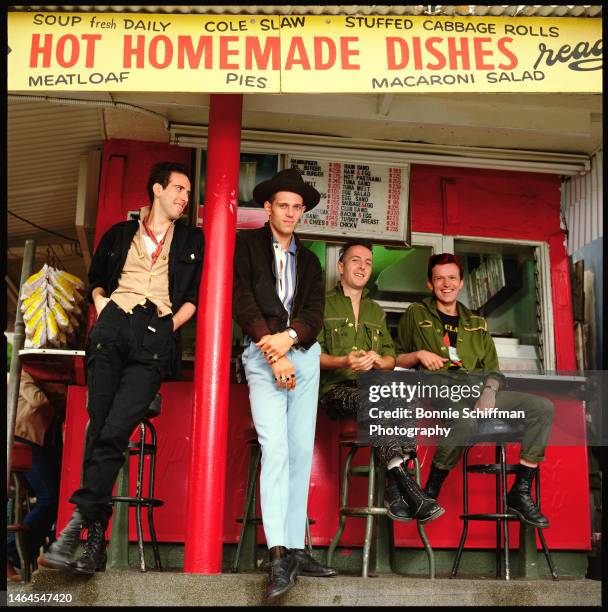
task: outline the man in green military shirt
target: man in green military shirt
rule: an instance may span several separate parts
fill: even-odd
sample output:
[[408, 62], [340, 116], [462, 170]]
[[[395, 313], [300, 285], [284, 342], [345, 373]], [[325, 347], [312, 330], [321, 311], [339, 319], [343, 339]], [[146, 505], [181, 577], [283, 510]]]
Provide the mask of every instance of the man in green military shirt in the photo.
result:
[[[373, 369], [392, 370], [395, 364], [395, 352], [393, 343], [386, 321], [386, 315], [378, 304], [366, 296], [367, 292], [366, 285], [372, 273], [372, 244], [366, 241], [354, 240], [346, 243], [340, 254], [338, 265], [340, 280], [335, 288], [326, 295], [323, 327], [317, 339], [321, 346], [321, 358], [320, 404], [333, 419], [339, 416], [356, 417], [358, 405], [357, 380], [359, 373]], [[411, 479], [404, 468], [406, 463], [415, 450], [415, 440], [396, 440], [379, 447], [379, 455], [387, 471], [388, 483], [386, 490], [385, 504], [392, 519], [406, 521], [414, 518], [424, 524], [439, 517], [445, 511], [435, 501], [423, 492], [415, 481]]]
[[[418, 368], [438, 372], [438, 376], [445, 378], [456, 372], [483, 372], [483, 388], [478, 398], [456, 402], [434, 400], [434, 406], [442, 408], [448, 406], [459, 411], [475, 402], [473, 407], [487, 414], [489, 410], [519, 411], [526, 416], [519, 422], [524, 430], [516, 479], [507, 496], [508, 508], [530, 525], [543, 528], [549, 526], [547, 518], [541, 514], [530, 494], [532, 482], [539, 462], [543, 461], [553, 418], [553, 404], [547, 399], [533, 395], [505, 390], [506, 380], [500, 372], [496, 350], [484, 318], [475, 315], [456, 298], [463, 287], [463, 268], [457, 256], [449, 253], [442, 253], [430, 257], [427, 272], [427, 285], [432, 292], [431, 296], [409, 307], [399, 322], [397, 348], [397, 367]], [[425, 489], [428, 495], [436, 499], [443, 483], [449, 472], [456, 465], [464, 447], [454, 445], [455, 439], [462, 443], [478, 429], [478, 421], [474, 418], [458, 418], [450, 421], [451, 433], [437, 447]]]

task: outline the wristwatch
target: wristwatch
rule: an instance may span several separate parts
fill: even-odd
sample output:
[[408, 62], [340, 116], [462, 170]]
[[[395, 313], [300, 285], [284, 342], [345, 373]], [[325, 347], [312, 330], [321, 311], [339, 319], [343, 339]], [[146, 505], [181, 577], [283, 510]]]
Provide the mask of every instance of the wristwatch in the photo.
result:
[[290, 338], [294, 341], [294, 345], [297, 345], [299, 340], [298, 337], [297, 333], [293, 328], [289, 327], [284, 330], [287, 332]]
[[499, 386], [494, 386], [490, 384], [485, 384], [483, 388], [485, 389], [488, 388], [492, 390], [496, 393], [498, 392], [499, 388]]

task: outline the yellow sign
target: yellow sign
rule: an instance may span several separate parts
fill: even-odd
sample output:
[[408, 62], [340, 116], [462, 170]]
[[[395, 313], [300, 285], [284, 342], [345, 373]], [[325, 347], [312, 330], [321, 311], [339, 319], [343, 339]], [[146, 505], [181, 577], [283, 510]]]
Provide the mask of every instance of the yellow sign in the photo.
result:
[[190, 92], [227, 92], [231, 93], [258, 92], [280, 92], [280, 18], [272, 16], [217, 16], [102, 13], [14, 13], [9, 13], [8, 90], [151, 91]]
[[104, 91], [173, 91], [233, 93], [442, 92], [602, 92], [602, 20], [593, 18], [540, 18], [385, 16], [275, 16], [177, 15], [9, 12], [8, 90], [12, 91], [59, 90]]

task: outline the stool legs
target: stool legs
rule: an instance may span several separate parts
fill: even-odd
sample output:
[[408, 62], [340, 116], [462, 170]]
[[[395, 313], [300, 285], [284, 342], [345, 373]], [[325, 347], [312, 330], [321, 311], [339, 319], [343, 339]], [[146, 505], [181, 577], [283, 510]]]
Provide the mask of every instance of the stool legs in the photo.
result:
[[[468, 472], [467, 468], [468, 462], [468, 455], [472, 446], [467, 446], [464, 451], [462, 460], [463, 470], [463, 513], [466, 516], [462, 519], [463, 521], [463, 528], [458, 549], [456, 554], [450, 578], [456, 577], [468, 531], [468, 519], [466, 515], [468, 515]], [[497, 526], [497, 537], [499, 537], [499, 529]]]
[[[247, 527], [250, 521], [250, 513], [255, 514], [255, 506], [254, 502], [257, 479], [257, 474], [261, 459], [261, 447], [257, 444], [253, 444], [250, 450], [249, 470], [243, 515], [241, 531], [231, 570], [233, 572], [238, 572], [239, 564]], [[253, 549], [257, 547], [256, 542], [257, 540], [256, 535], [255, 524], [253, 527]]]
[[[159, 548], [154, 525], [153, 514], [153, 507], [151, 504], [148, 508], [148, 521], [156, 569], [162, 571]], [[154, 496], [155, 474], [155, 464], [156, 454], [155, 452], [150, 455], [150, 470], [148, 492], [149, 490], [148, 497], [152, 499]], [[157, 447], [157, 438], [154, 426], [148, 421], [146, 422], [149, 427], [151, 436], [151, 444], [155, 450]]]
[[[435, 568], [434, 553], [426, 535], [424, 525], [417, 521], [417, 529], [427, 555], [429, 566], [429, 579], [435, 579]], [[417, 484], [421, 487], [420, 470], [420, 465], [416, 456], [413, 460], [415, 472], [415, 479]]]
[[23, 507], [26, 503], [27, 497], [27, 488], [22, 475], [13, 470], [12, 476], [14, 487], [14, 502], [13, 506], [14, 516], [14, 524], [16, 525], [15, 538], [16, 546], [21, 565], [21, 576], [24, 583], [30, 582], [31, 578], [31, 569], [29, 556], [25, 544], [22, 528], [23, 512]]
[[[154, 506], [164, 504], [161, 500], [154, 499], [155, 460], [157, 445], [157, 438], [155, 428], [148, 418], [143, 418], [138, 425], [139, 439], [137, 443], [130, 443], [131, 452], [127, 451], [126, 464], [126, 486], [128, 487], [128, 467], [131, 454], [137, 454], [138, 459], [136, 493], [134, 497], [128, 496], [128, 489], [126, 491], [127, 495], [118, 495], [113, 497], [113, 503], [127, 503], [129, 507], [135, 507], [135, 512], [140, 570], [146, 573], [142, 513], [142, 507], [147, 506], [148, 523], [156, 570], [162, 571], [158, 542], [155, 530], [153, 516]], [[149, 455], [148, 488], [148, 498], [143, 498], [144, 463], [145, 465], [145, 455]], [[124, 527], [128, 544], [128, 509]], [[110, 557], [114, 556], [112, 548], [117, 540], [111, 536]], [[145, 443], [150, 432], [150, 443]], [[113, 531], [118, 527], [115, 523]]]
[[[515, 515], [509, 515], [507, 509], [507, 473], [506, 450], [504, 443], [496, 443], [495, 459], [498, 470], [495, 475], [496, 483], [496, 515], [471, 515], [472, 518], [491, 520], [496, 520], [496, 575], [499, 579], [504, 573], [505, 580], [511, 580], [508, 524], [509, 516], [515, 518]], [[469, 512], [468, 501], [468, 458], [472, 445], [465, 447], [463, 455], [463, 530], [450, 577], [456, 577], [468, 531]], [[542, 528], [536, 528], [542, 545], [543, 551], [549, 567], [551, 575], [554, 580], [558, 579], [544, 536]], [[540, 510], [540, 484], [538, 470], [536, 476], [536, 502]], [[502, 544], [501, 541], [501, 522], [502, 524]], [[519, 528], [523, 530], [523, 525]]]
[[[501, 495], [502, 509], [497, 509], [499, 513], [507, 514], [507, 499], [506, 460], [505, 445], [501, 444], [497, 446], [496, 450], [497, 460], [500, 456]], [[505, 579], [510, 580], [509, 551], [508, 522], [506, 516], [502, 521], [503, 525], [504, 547]]]
[[[348, 493], [348, 477], [352, 460], [358, 449], [356, 446], [352, 446], [346, 458], [343, 477], [340, 508], [343, 508], [347, 506]], [[345, 525], [347, 516], [340, 511], [339, 525], [338, 529], [328, 549], [327, 558], [327, 565], [330, 566], [332, 565], [333, 556], [339, 540], [342, 535]]]
[[313, 551], [311, 534], [310, 529], [310, 523], [307, 515], [306, 520], [306, 537], [305, 548], [308, 553], [308, 554], [312, 555]]
[[[374, 523], [374, 517], [372, 514], [368, 514], [366, 518], [366, 524], [363, 551], [363, 558], [362, 577], [367, 578], [368, 576], [370, 554], [372, 539], [372, 535]], [[368, 479], [368, 487], [367, 504], [368, 508], [373, 507], [374, 502], [375, 480], [375, 450], [372, 446], [370, 450], [369, 470]]]
[[[553, 580], [558, 580], [558, 576], [555, 568], [548, 548], [544, 536], [543, 529], [537, 527], [537, 531], [540, 539], [544, 554], [548, 564], [550, 571]], [[538, 467], [535, 477], [536, 501], [540, 512], [541, 506], [540, 477], [540, 471]]]
[[[139, 423], [140, 437], [140, 447], [138, 457], [138, 470], [136, 490], [136, 497], [141, 499], [142, 493], [143, 469], [144, 465], [144, 455], [146, 435], [146, 428], [143, 421]], [[140, 570], [145, 573], [146, 569], [144, 554], [142, 521], [141, 514], [141, 505], [137, 503], [136, 510], [136, 523], [138, 540], [138, 544], [140, 563]]]

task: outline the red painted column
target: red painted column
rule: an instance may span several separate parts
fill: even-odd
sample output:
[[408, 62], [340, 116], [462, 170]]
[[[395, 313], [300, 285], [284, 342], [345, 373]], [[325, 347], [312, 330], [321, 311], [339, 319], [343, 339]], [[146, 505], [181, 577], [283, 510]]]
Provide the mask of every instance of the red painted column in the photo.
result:
[[227, 95], [213, 94], [210, 103], [203, 224], [205, 237], [205, 254], [197, 317], [192, 430], [184, 562], [184, 572], [213, 574], [221, 572], [228, 415], [229, 374], [232, 322], [231, 311], [232, 299], [233, 257], [237, 216], [242, 95]]

